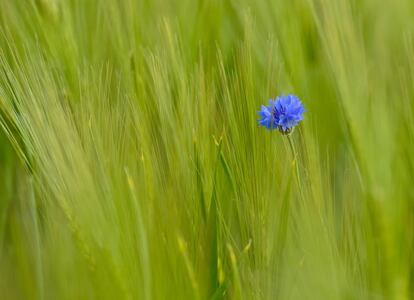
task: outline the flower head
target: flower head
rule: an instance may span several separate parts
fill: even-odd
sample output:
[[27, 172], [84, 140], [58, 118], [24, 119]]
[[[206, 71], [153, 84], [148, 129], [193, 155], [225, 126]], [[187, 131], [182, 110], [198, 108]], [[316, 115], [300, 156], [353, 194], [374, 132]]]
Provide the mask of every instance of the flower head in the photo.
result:
[[300, 100], [296, 96], [292, 95], [282, 96], [276, 98], [276, 100], [269, 100], [269, 105], [267, 106], [262, 105], [261, 109], [258, 113], [260, 117], [258, 121], [259, 125], [263, 126], [269, 130], [278, 129], [281, 133], [285, 134], [289, 134], [298, 123], [304, 119], [303, 114], [305, 110]]

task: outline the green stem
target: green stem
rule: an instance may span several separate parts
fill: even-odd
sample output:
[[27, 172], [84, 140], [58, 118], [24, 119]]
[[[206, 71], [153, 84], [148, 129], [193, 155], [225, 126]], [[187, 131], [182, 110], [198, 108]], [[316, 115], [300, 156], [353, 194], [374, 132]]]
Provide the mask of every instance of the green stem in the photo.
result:
[[301, 187], [301, 182], [300, 177], [298, 164], [297, 153], [293, 142], [290, 135], [287, 135], [287, 137], [291, 150], [293, 158], [293, 160], [292, 162], [295, 166], [295, 171], [296, 175], [297, 183], [300, 189]]
[[287, 137], [292, 153], [293, 159], [292, 163], [295, 165], [295, 169], [297, 185], [299, 192], [299, 196], [302, 201], [304, 198], [303, 187], [301, 182], [301, 178], [299, 170], [298, 157], [298, 155], [294, 145], [294, 143], [289, 134]]

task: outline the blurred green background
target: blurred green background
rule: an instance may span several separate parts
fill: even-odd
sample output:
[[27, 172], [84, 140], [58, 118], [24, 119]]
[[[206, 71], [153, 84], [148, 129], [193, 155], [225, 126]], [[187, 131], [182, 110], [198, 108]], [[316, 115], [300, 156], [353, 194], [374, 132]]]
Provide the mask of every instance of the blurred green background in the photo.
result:
[[[414, 295], [414, 195], [412, 183], [414, 179], [414, 2], [410, 0], [261, 0], [0, 0], [0, 289], [3, 299], [412, 299]], [[297, 95], [306, 107], [305, 119], [289, 137], [295, 148], [292, 152], [286, 136], [257, 127], [257, 110], [270, 99], [291, 93]]]

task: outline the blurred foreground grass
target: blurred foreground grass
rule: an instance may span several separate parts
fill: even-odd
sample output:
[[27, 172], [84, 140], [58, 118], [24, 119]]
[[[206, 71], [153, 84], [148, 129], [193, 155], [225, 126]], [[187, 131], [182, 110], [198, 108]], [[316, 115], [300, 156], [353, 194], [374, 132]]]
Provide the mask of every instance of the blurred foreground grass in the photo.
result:
[[[414, 113], [414, 3], [410, 0], [292, 0], [288, 1], [180, 0], [0, 0], [0, 122], [2, 129], [0, 153], [0, 287], [3, 299], [412, 299], [414, 295]], [[306, 107], [305, 121], [291, 134], [299, 157], [293, 159], [286, 137], [257, 127], [257, 110], [272, 97], [290, 92], [300, 96]]]

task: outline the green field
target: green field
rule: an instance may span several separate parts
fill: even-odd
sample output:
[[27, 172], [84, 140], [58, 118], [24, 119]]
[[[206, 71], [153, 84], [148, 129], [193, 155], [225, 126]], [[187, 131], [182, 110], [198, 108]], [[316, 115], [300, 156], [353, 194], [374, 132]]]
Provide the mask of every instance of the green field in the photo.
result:
[[[414, 299], [414, 0], [0, 0], [0, 299], [30, 299], [180, 299], [316, 299]], [[258, 109], [270, 99], [289, 94], [298, 95], [306, 109], [305, 118], [289, 136], [258, 126]]]

